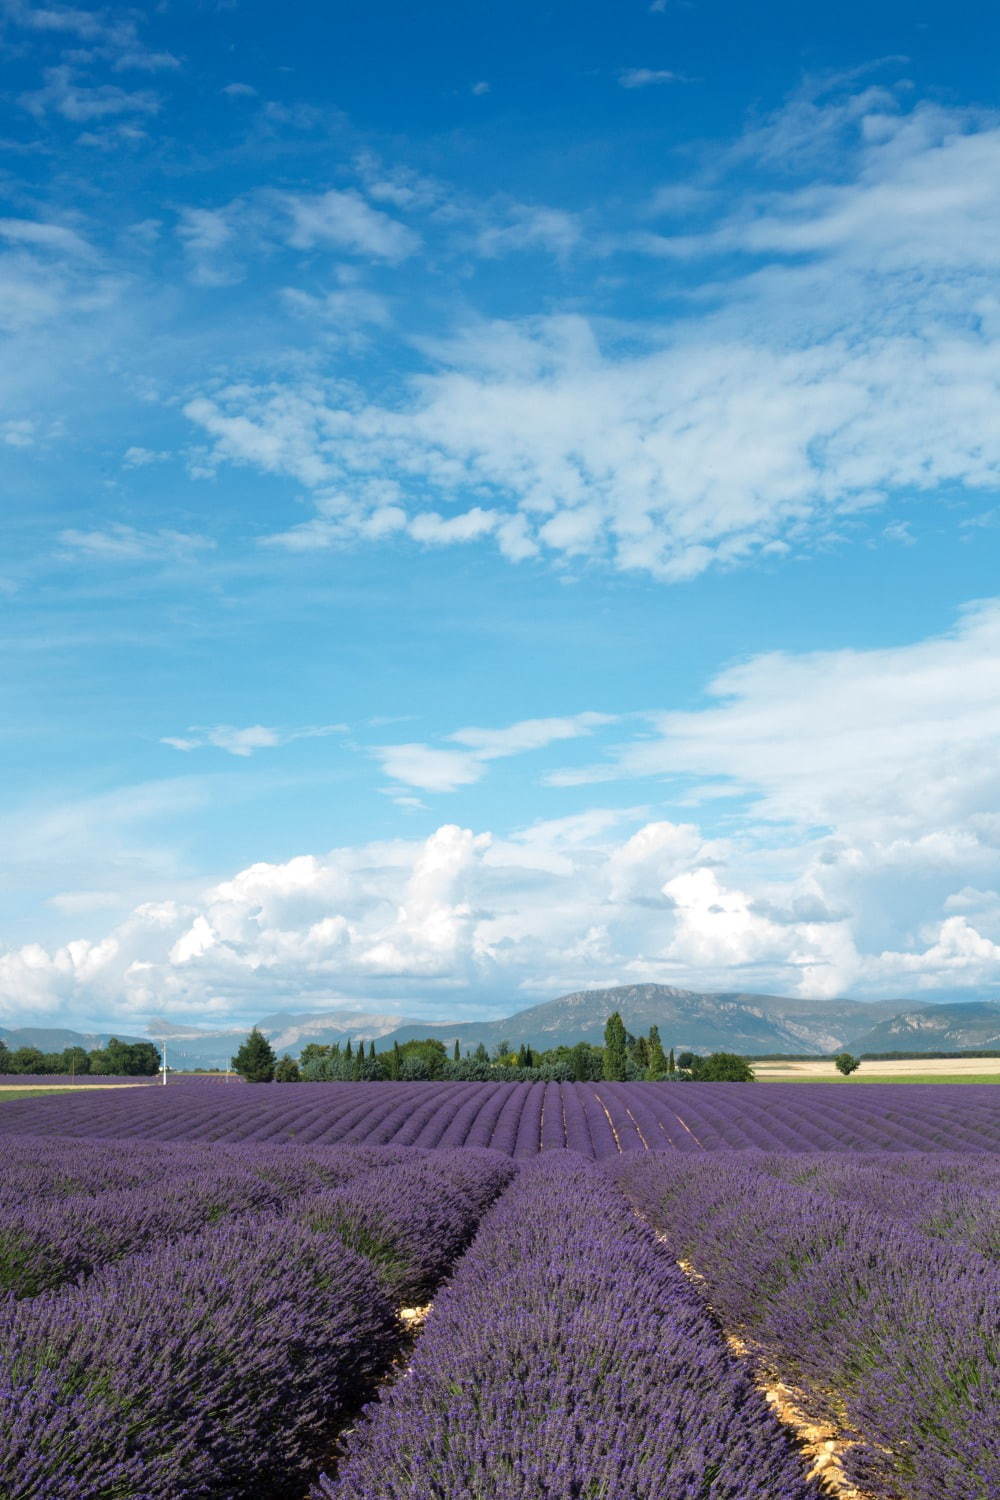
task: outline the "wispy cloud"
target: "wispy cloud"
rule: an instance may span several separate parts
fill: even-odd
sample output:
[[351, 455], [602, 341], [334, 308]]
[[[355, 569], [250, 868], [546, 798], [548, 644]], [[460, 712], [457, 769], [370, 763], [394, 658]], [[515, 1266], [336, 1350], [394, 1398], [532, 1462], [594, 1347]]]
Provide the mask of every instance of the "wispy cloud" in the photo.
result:
[[414, 742], [376, 747], [374, 753], [389, 776], [397, 783], [431, 792], [449, 792], [478, 781], [484, 775], [488, 762], [541, 749], [560, 741], [575, 739], [615, 722], [615, 717], [592, 711], [571, 716], [523, 720], [500, 729], [468, 727], [455, 732], [446, 738], [462, 748], [454, 750]]
[[[699, 183], [693, 208], [707, 225], [683, 236], [638, 233], [620, 238], [620, 250], [719, 267], [717, 281], [687, 294], [701, 316], [688, 322], [605, 327], [578, 313], [479, 323], [425, 345], [429, 364], [391, 406], [338, 386], [330, 397], [314, 382], [277, 393], [260, 384], [198, 396], [184, 410], [210, 438], [213, 461], [250, 464], [337, 496], [336, 514], [318, 497], [318, 519], [274, 538], [279, 545], [302, 550], [405, 533], [425, 542], [493, 539], [508, 558], [596, 559], [671, 582], [812, 548], [865, 530], [865, 518], [899, 491], [932, 493], [947, 484], [978, 490], [1000, 483], [1000, 441], [990, 420], [1000, 345], [992, 319], [970, 320], [966, 310], [996, 266], [1000, 241], [1000, 127], [990, 118], [929, 106], [891, 113], [884, 90], [865, 90], [863, 106], [847, 111], [841, 99], [808, 101], [811, 114], [833, 114], [841, 180], [789, 185], [784, 162], [771, 192], [709, 192]], [[794, 150], [798, 126], [781, 116], [754, 131], [766, 162]], [[365, 498], [374, 479], [396, 486], [391, 505]], [[729, 164], [746, 164], [735, 147]]]
[[59, 533], [59, 541], [68, 552], [79, 557], [96, 561], [117, 562], [181, 561], [190, 559], [200, 552], [213, 549], [217, 544], [211, 539], [197, 533], [183, 533], [168, 529], [145, 531], [117, 523], [102, 530], [85, 531], [69, 528]]
[[619, 84], [626, 89], [637, 89], [655, 85], [684, 82], [688, 81], [683, 75], [675, 71], [666, 69], [630, 68], [619, 73], [618, 78]]
[[25, 92], [20, 97], [20, 103], [33, 115], [40, 117], [51, 111], [74, 123], [88, 122], [124, 114], [156, 114], [162, 103], [156, 95], [146, 90], [130, 91], [113, 84], [88, 85], [80, 81], [72, 68], [64, 64], [44, 70], [44, 86], [40, 90]]
[[219, 749], [239, 758], [248, 758], [257, 750], [274, 748], [305, 739], [323, 738], [347, 732], [348, 726], [344, 724], [309, 726], [287, 730], [258, 725], [242, 727], [222, 724], [208, 727], [192, 726], [181, 736], [164, 736], [159, 742], [185, 753], [209, 747]]

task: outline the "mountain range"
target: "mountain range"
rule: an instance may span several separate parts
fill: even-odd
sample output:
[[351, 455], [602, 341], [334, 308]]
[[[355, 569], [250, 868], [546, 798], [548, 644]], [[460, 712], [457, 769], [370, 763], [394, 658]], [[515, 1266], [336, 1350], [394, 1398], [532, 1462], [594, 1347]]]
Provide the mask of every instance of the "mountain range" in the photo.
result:
[[[542, 1049], [584, 1041], [600, 1043], [608, 1014], [619, 1010], [628, 1029], [637, 1035], [657, 1024], [664, 1046], [701, 1052], [724, 1050], [750, 1055], [781, 1053], [828, 1055], [842, 1048], [856, 1053], [898, 1051], [952, 1051], [1000, 1047], [1000, 1001], [975, 1001], [945, 1004], [918, 1004], [904, 999], [865, 1001], [845, 999], [815, 1000], [742, 992], [698, 992], [656, 983], [575, 992], [492, 1021], [431, 1023], [389, 1014], [356, 1012], [276, 1013], [262, 1017], [257, 1024], [278, 1052], [297, 1056], [308, 1042], [326, 1044], [376, 1040], [379, 1051], [414, 1038], [438, 1037], [450, 1051], [457, 1039], [463, 1051], [481, 1043], [491, 1050], [501, 1041]], [[225, 1067], [246, 1035], [247, 1027], [213, 1031], [152, 1018], [147, 1035], [166, 1045], [169, 1064], [178, 1069]], [[63, 1028], [0, 1029], [0, 1036], [9, 1048], [30, 1045], [49, 1051], [79, 1044], [89, 1049], [107, 1044], [108, 1032], [85, 1034]]]

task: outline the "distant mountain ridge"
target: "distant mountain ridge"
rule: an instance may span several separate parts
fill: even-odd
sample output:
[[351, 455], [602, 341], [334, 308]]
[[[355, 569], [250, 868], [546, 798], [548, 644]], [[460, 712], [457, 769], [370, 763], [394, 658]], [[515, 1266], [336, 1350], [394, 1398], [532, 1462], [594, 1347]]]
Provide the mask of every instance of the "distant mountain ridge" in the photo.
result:
[[850, 1047], [852, 1051], [877, 1052], [900, 1051], [953, 1051], [996, 1048], [1000, 1046], [1000, 1002], [960, 1002], [955, 1003], [909, 1008], [890, 1017], [858, 1036]]
[[[463, 1022], [425, 1022], [377, 1012], [279, 1012], [264, 1016], [257, 1023], [278, 1052], [298, 1056], [304, 1046], [376, 1040], [379, 1051], [415, 1038], [438, 1037], [450, 1051], [457, 1039], [463, 1050], [482, 1044], [491, 1049], [503, 1040], [542, 1049], [584, 1041], [600, 1044], [607, 1016], [617, 1009], [631, 1032], [644, 1033], [656, 1023], [665, 1047], [700, 1052], [723, 1050], [746, 1054], [795, 1053], [822, 1056], [844, 1048], [853, 1052], [939, 1051], [1000, 1047], [1000, 1000], [921, 1005], [905, 999], [858, 1001], [843, 999], [815, 1000], [739, 991], [700, 992], [659, 984], [640, 984], [574, 992], [516, 1012], [499, 1020]], [[210, 1030], [151, 1017], [146, 1038], [166, 1043], [169, 1064], [177, 1069], [224, 1068], [246, 1035], [248, 1026]], [[0, 1036], [11, 1049], [28, 1044], [50, 1052], [75, 1044], [91, 1049], [105, 1044], [112, 1033], [127, 1041], [143, 1040], [118, 1031], [87, 1034], [63, 1028], [0, 1028]]]
[[727, 1050], [746, 1054], [785, 1052], [825, 1055], [845, 1045], [850, 1037], [891, 1017], [906, 1001], [813, 1000], [740, 992], [697, 992], [666, 985], [642, 984], [575, 992], [513, 1014], [498, 1021], [406, 1025], [379, 1039], [379, 1048], [423, 1036], [437, 1036], [451, 1047], [457, 1039], [463, 1048], [484, 1043], [488, 1048], [503, 1040], [542, 1049], [584, 1041], [600, 1044], [607, 1016], [617, 1009], [629, 1031], [638, 1034], [657, 1024], [664, 1046], [698, 1051]]

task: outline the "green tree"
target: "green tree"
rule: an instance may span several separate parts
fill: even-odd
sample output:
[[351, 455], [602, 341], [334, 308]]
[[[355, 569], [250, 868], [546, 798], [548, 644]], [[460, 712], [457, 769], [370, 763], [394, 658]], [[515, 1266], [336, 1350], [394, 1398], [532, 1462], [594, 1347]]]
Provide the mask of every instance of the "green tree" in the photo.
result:
[[39, 1074], [45, 1071], [45, 1064], [44, 1055], [40, 1049], [28, 1046], [24, 1046], [9, 1052], [8, 1071], [14, 1074]]
[[661, 1079], [667, 1076], [670, 1071], [668, 1061], [663, 1049], [657, 1025], [653, 1024], [650, 1028], [647, 1044], [647, 1074], [650, 1079]]
[[485, 1044], [481, 1041], [477, 1046], [474, 1055], [474, 1060], [478, 1063], [489, 1063], [489, 1056]]
[[315, 1043], [310, 1043], [301, 1049], [299, 1060], [300, 1070], [311, 1066], [327, 1059], [333, 1054], [335, 1050], [339, 1053], [339, 1046], [335, 1049], [328, 1045]]
[[232, 1068], [249, 1082], [269, 1082], [275, 1077], [275, 1054], [270, 1044], [257, 1027], [254, 1027], [231, 1061]]
[[90, 1054], [90, 1073], [118, 1076], [125, 1075], [151, 1076], [159, 1070], [161, 1063], [159, 1051], [152, 1042], [126, 1043], [116, 1037], [111, 1037], [105, 1048], [96, 1050]]
[[278, 1061], [274, 1069], [274, 1082], [295, 1082], [300, 1081], [300, 1073], [298, 1065], [289, 1055], [285, 1054]]
[[619, 1013], [615, 1011], [607, 1020], [604, 1031], [604, 1046], [603, 1077], [608, 1080], [625, 1080], [628, 1071], [627, 1038], [625, 1026]]
[[698, 1059], [692, 1071], [694, 1078], [699, 1081], [722, 1082], [749, 1082], [754, 1080], [753, 1070], [744, 1058], [736, 1054], [724, 1052], [716, 1052], [703, 1059]]
[[834, 1059], [835, 1065], [838, 1071], [846, 1077], [856, 1071], [860, 1066], [860, 1059], [847, 1052], [844, 1052], [837, 1055]]
[[674, 1076], [676, 1072], [676, 1064], [674, 1050], [671, 1046], [667, 1061], [667, 1070], [668, 1076]]
[[454, 1042], [453, 1053], [453, 1060], [457, 1062], [461, 1061], [461, 1052], [459, 1039], [457, 1037]]
[[90, 1054], [81, 1046], [66, 1047], [62, 1053], [63, 1065], [62, 1071], [67, 1074], [84, 1075], [89, 1072], [91, 1064]]
[[685, 1050], [679, 1053], [676, 1060], [676, 1067], [683, 1071], [692, 1070], [697, 1062], [701, 1060], [693, 1052]]

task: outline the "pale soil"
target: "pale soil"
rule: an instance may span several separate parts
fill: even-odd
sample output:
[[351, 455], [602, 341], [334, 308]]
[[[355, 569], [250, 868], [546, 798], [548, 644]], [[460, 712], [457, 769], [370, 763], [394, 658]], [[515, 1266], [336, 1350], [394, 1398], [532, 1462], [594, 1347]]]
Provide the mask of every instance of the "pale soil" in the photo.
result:
[[866, 1078], [902, 1082], [919, 1075], [921, 1079], [937, 1078], [988, 1077], [1000, 1083], [1000, 1058], [915, 1059], [862, 1062], [860, 1068], [846, 1081], [829, 1059], [812, 1059], [800, 1062], [768, 1062], [752, 1063], [756, 1078], [761, 1081], [815, 1081], [860, 1082]]
[[[807, 1477], [820, 1480], [825, 1491], [838, 1500], [878, 1500], [877, 1496], [858, 1489], [843, 1473], [843, 1456], [851, 1445], [851, 1439], [829, 1422], [818, 1422], [806, 1413], [804, 1396], [784, 1383], [777, 1374], [750, 1360], [751, 1351], [743, 1339], [723, 1327], [720, 1323], [721, 1330], [729, 1348], [741, 1361], [749, 1365], [754, 1382], [780, 1421], [792, 1434], [809, 1465]], [[677, 1262], [687, 1278], [705, 1295], [705, 1279], [690, 1262], [683, 1259]], [[656, 1240], [666, 1244], [666, 1237], [657, 1231]]]

